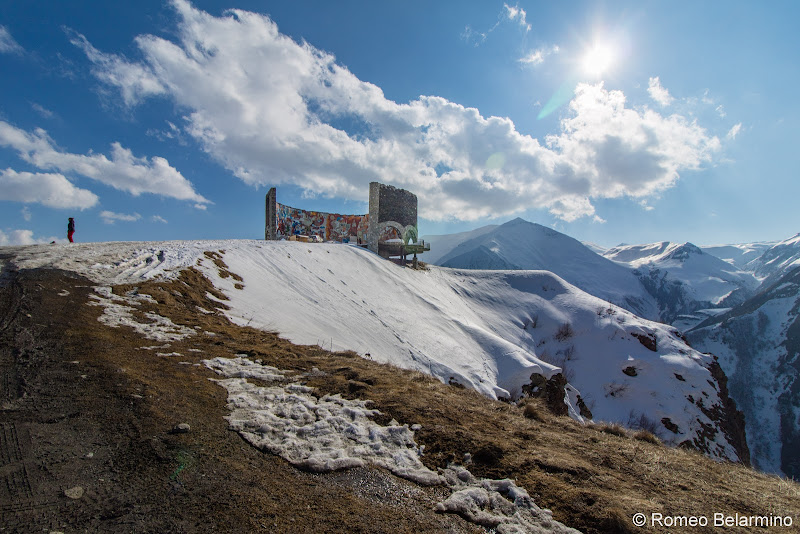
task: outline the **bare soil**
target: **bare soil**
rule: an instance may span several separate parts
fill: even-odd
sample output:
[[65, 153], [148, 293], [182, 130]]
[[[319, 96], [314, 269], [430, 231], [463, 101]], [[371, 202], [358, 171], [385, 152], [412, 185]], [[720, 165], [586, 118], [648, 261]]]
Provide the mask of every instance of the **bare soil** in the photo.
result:
[[[0, 532], [479, 532], [478, 528], [453, 515], [434, 513], [434, 505], [448, 495], [446, 488], [424, 488], [379, 469], [366, 468], [323, 474], [300, 471], [278, 457], [257, 450], [227, 428], [226, 390], [208, 379], [217, 376], [199, 363], [204, 359], [248, 354], [278, 368], [307, 372], [315, 367], [322, 371], [306, 382], [321, 393], [338, 393], [349, 398], [370, 399], [386, 421], [423, 425], [415, 439], [426, 447], [423, 462], [434, 470], [471, 457], [470, 470], [477, 476], [515, 479], [542, 506], [552, 509], [556, 520], [588, 533], [664, 532], [668, 529], [632, 527], [633, 514], [710, 515], [720, 513], [791, 515], [800, 526], [800, 489], [796, 483], [758, 473], [740, 465], [714, 462], [693, 451], [669, 449], [657, 443], [603, 431], [603, 426], [586, 427], [550, 413], [536, 400], [520, 406], [488, 400], [475, 392], [443, 384], [421, 373], [401, 370], [347, 353], [331, 353], [314, 346], [295, 346], [273, 334], [231, 324], [224, 315], [224, 306], [207, 297], [209, 293], [221, 296], [197, 270], [185, 270], [178, 281], [114, 287], [118, 295], [133, 290], [151, 295], [158, 303], [141, 307], [197, 330], [197, 335], [158, 347], [129, 328], [111, 328], [97, 321], [103, 308], [86, 305], [93, 290], [91, 282], [67, 272], [48, 270], [5, 270], [0, 295]], [[751, 532], [747, 527], [716, 528], [720, 532]], [[191, 425], [188, 433], [172, 432], [178, 422]], [[80, 487], [84, 493], [77, 498], [68, 497], [69, 490]], [[702, 532], [708, 530], [671, 528], [670, 532]]]

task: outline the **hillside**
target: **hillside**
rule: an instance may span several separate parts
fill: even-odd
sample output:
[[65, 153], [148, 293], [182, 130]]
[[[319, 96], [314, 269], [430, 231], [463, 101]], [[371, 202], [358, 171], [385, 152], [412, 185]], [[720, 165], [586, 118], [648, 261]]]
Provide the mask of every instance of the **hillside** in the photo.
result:
[[[467, 389], [449, 386], [415, 371], [405, 371], [344, 352], [330, 353], [316, 346], [291, 345], [274, 334], [229, 322], [236, 282], [230, 243], [225, 255], [209, 246], [199, 258], [182, 249], [170, 263], [166, 254], [108, 264], [109, 251], [61, 247], [57, 254], [47, 247], [0, 249], [0, 369], [4, 376], [2, 473], [6, 483], [0, 500], [0, 518], [7, 531], [474, 532], [477, 523], [501, 532], [516, 526], [527, 531], [567, 532], [536, 505], [552, 508], [553, 518], [582, 532], [639, 532], [630, 524], [633, 513], [743, 516], [789, 514], [800, 498], [797, 484], [766, 476], [732, 463], [715, 462], [693, 452], [638, 440], [611, 426], [583, 426], [571, 418], [551, 415], [539, 399], [518, 405], [494, 401]], [[274, 419], [300, 422], [311, 413], [318, 418], [308, 437], [334, 431], [316, 423], [340, 421], [349, 435], [373, 440], [373, 451], [404, 450], [397, 465], [363, 458], [394, 458], [353, 450], [355, 468], [327, 471], [334, 463], [299, 463], [292, 451], [305, 451], [307, 433], [282, 434], [290, 447], [272, 447], [247, 436], [252, 433], [265, 439], [277, 432]], [[28, 269], [37, 248], [72, 270]], [[105, 286], [76, 275], [74, 271], [96, 270], [106, 281], [139, 278], [135, 285]], [[426, 481], [426, 470], [445, 481], [433, 486], [418, 485], [408, 480]], [[315, 458], [332, 460], [331, 449], [320, 442]], [[750, 532], [744, 525], [717, 529], [722, 532]], [[291, 409], [275, 403], [283, 398], [298, 403]], [[232, 288], [225, 291], [211, 285], [230, 280]]]
[[[446, 383], [465, 385], [491, 398], [515, 399], [560, 374], [569, 382], [561, 385], [565, 411], [578, 420], [585, 418], [633, 426], [645, 424], [668, 443], [689, 445], [717, 458], [749, 462], [738, 416], [716, 374], [713, 359], [688, 347], [673, 328], [643, 319], [588, 294], [546, 271], [463, 271], [434, 268], [421, 272], [402, 268], [360, 248], [334, 244], [307, 245], [294, 242], [218, 241], [214, 242], [115, 243], [67, 247], [30, 247], [20, 251], [15, 261], [22, 267], [66, 266], [103, 284], [136, 283], [161, 276], [173, 277], [188, 266], [198, 267], [229, 300], [226, 316], [236, 324], [277, 332], [294, 343], [319, 345], [332, 350], [350, 350], [379, 362], [428, 373]], [[107, 321], [127, 321], [111, 315]]]

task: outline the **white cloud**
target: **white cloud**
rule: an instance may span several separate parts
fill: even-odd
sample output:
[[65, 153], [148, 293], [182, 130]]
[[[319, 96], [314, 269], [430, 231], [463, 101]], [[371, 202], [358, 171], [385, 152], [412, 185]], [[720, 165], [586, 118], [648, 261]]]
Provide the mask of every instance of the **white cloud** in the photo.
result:
[[30, 222], [32, 218], [31, 210], [27, 207], [29, 206], [24, 206], [21, 211], [21, 214], [23, 218], [26, 222]]
[[480, 46], [484, 42], [485, 42], [489, 34], [500, 24], [498, 23], [486, 32], [482, 32], [475, 30], [469, 25], [467, 25], [461, 35], [461, 39], [467, 42], [472, 44], [476, 47]]
[[538, 65], [544, 62], [546, 57], [553, 54], [558, 53], [560, 49], [557, 45], [547, 48], [540, 48], [533, 51], [518, 60], [519, 62], [532, 65]]
[[715, 109], [721, 118], [726, 118], [727, 115], [724, 109], [723, 105], [718, 105]]
[[21, 54], [24, 50], [13, 38], [10, 33], [4, 25], [0, 25], [0, 53]]
[[659, 77], [650, 77], [649, 79], [648, 92], [651, 98], [657, 103], [663, 107], [669, 106], [674, 100], [674, 99], [665, 88], [661, 85]]
[[54, 117], [54, 113], [51, 111], [45, 108], [39, 104], [34, 102], [35, 103], [31, 103], [31, 108], [39, 114], [44, 118], [50, 119]]
[[153, 215], [150, 219], [154, 222], [162, 223], [166, 224], [168, 221], [162, 217], [158, 215]]
[[527, 14], [524, 9], [520, 8], [518, 4], [512, 7], [507, 4], [504, 4], [504, 8], [506, 9], [506, 13], [507, 17], [511, 20], [517, 20], [522, 27], [526, 30], [526, 32], [531, 30], [531, 25], [527, 22], [526, 18]]
[[43, 173], [17, 172], [9, 168], [0, 172], [0, 200], [28, 203], [39, 203], [49, 207], [66, 209], [71, 208], [83, 210], [98, 204], [98, 197], [88, 190], [77, 188], [61, 174], [53, 173]]
[[742, 128], [742, 123], [740, 122], [733, 126], [728, 132], [726, 136], [727, 139], [731, 140], [735, 139], [740, 132]]
[[[492, 32], [494, 32], [505, 20], [518, 21], [519, 25], [524, 29], [526, 33], [531, 30], [531, 25], [527, 23], [526, 18], [527, 15], [525, 10], [516, 5], [512, 7], [504, 3], [504, 7], [493, 26], [484, 32], [473, 29], [471, 25], [467, 25], [461, 35], [461, 38], [477, 47], [484, 43]], [[185, 0], [174, 0], [174, 5]]]
[[43, 129], [36, 129], [33, 133], [29, 133], [0, 120], [0, 146], [7, 146], [17, 150], [22, 159], [40, 169], [51, 169], [66, 173], [76, 173], [137, 196], [143, 193], [150, 193], [182, 200], [187, 200], [202, 204], [209, 201], [196, 193], [191, 183], [183, 177], [179, 171], [169, 165], [168, 161], [162, 157], [142, 158], [135, 157], [130, 150], [123, 147], [117, 142], [111, 144], [111, 159], [102, 154], [79, 155], [61, 151], [56, 148], [53, 141]]
[[[218, 18], [196, 9], [184, 0], [172, 0], [179, 19], [174, 41], [148, 35], [135, 39], [143, 57], [141, 63], [99, 52], [86, 42], [83, 47], [95, 65], [98, 79], [119, 89], [123, 100], [130, 105], [150, 96], [167, 94], [184, 113], [185, 131], [233, 174], [249, 185], [297, 184], [316, 194], [366, 201], [369, 181], [379, 181], [415, 191], [420, 200], [420, 215], [430, 219], [454, 218], [466, 220], [517, 213], [535, 206], [545, 208], [564, 220], [596, 216], [592, 199], [623, 196], [644, 197], [671, 186], [685, 169], [695, 169], [710, 159], [720, 142], [695, 123], [675, 114], [667, 118], [650, 109], [627, 109], [622, 92], [608, 91], [601, 85], [579, 85], [559, 133], [548, 136], [546, 145], [517, 131], [511, 119], [482, 116], [479, 111], [430, 95], [404, 104], [387, 100], [379, 87], [359, 80], [330, 54], [282, 35], [274, 22], [265, 16], [235, 9]], [[124, 74], [135, 70], [153, 77], [147, 88]], [[485, 165], [495, 153], [494, 161], [503, 165]]]
[[25, 229], [14, 229], [16, 230], [11, 230], [7, 233], [0, 230], [0, 246], [11, 246], [28, 245], [54, 242], [65, 242], [66, 240], [62, 238], [49, 237], [47, 238], [38, 238], [34, 237], [33, 231]]
[[146, 65], [131, 63], [116, 55], [101, 53], [88, 42], [83, 35], [76, 34], [69, 40], [73, 45], [80, 47], [95, 66], [93, 72], [97, 77], [110, 85], [119, 87], [122, 91], [123, 99], [127, 105], [134, 105], [142, 99], [150, 96], [167, 94], [167, 88], [162, 85], [155, 73]]
[[99, 214], [105, 224], [113, 224], [118, 221], [127, 222], [133, 222], [137, 221], [141, 219], [141, 215], [137, 213], [131, 214], [127, 214], [117, 213], [105, 210]]
[[695, 122], [678, 115], [664, 117], [650, 109], [636, 110], [625, 107], [625, 95], [620, 91], [606, 91], [601, 84], [596, 85], [580, 84], [576, 90], [576, 96], [570, 104], [571, 117], [562, 120], [562, 134], [548, 137], [548, 145], [560, 149], [561, 154], [575, 167], [575, 187], [587, 197], [594, 198], [627, 196], [641, 198], [653, 195], [672, 186], [679, 177], [679, 171], [699, 169], [704, 162], [709, 162], [721, 147], [720, 139], [710, 135]]

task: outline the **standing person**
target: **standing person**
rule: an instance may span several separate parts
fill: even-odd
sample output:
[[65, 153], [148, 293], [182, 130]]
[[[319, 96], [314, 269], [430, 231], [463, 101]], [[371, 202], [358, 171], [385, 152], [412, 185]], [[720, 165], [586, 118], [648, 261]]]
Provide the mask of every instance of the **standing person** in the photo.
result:
[[73, 235], [75, 232], [75, 223], [74, 218], [70, 217], [69, 219], [68, 226], [68, 238], [70, 243], [73, 243]]

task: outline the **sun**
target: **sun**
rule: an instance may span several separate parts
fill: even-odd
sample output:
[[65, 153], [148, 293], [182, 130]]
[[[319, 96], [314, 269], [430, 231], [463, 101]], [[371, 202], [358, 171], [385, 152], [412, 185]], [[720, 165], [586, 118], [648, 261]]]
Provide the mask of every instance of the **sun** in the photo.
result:
[[595, 77], [599, 77], [606, 73], [615, 63], [617, 54], [613, 46], [608, 43], [594, 43], [591, 47], [586, 50], [581, 63], [584, 72], [589, 75]]

